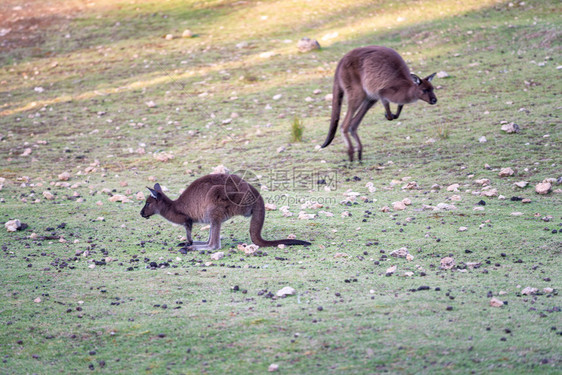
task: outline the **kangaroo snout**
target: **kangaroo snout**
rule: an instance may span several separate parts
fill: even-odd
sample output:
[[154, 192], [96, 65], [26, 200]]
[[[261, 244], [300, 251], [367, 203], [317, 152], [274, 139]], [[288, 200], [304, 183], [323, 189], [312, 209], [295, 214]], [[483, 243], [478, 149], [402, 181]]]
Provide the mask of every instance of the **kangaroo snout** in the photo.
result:
[[437, 99], [435, 98], [431, 98], [429, 104], [433, 105], [437, 103]]

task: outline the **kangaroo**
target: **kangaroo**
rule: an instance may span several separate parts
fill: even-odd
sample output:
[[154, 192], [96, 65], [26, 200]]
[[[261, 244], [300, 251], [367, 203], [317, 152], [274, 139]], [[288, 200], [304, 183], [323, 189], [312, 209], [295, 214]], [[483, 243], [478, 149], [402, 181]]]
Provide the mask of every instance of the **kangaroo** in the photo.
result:
[[[348, 150], [349, 159], [353, 162], [354, 150], [350, 135], [355, 139], [357, 146], [358, 160], [362, 161], [362, 145], [356, 130], [366, 113], [379, 99], [385, 107], [385, 117], [390, 121], [398, 119], [404, 104], [409, 104], [420, 99], [432, 105], [438, 102], [431, 82], [435, 75], [434, 73], [423, 79], [411, 73], [405, 62], [397, 52], [390, 48], [378, 46], [369, 46], [367, 47], [357, 48], [347, 53], [339, 62], [336, 69], [334, 78], [331, 121], [328, 135], [322, 147], [326, 147], [332, 142], [337, 129], [340, 116], [343, 96], [347, 97], [348, 108], [342, 124], [342, 135]], [[393, 114], [390, 108], [389, 102], [398, 104], [397, 113]]]
[[[286, 239], [269, 241], [262, 238], [261, 233], [265, 217], [265, 209], [264, 200], [256, 189], [238, 176], [233, 174], [210, 174], [193, 181], [176, 200], [168, 199], [157, 182], [150, 190], [150, 195], [140, 213], [146, 220], [155, 214], [159, 214], [169, 221], [184, 226], [186, 233], [188, 250], [216, 250], [221, 248], [221, 242], [220, 235], [221, 223], [234, 216], [241, 215], [247, 217], [251, 216], [250, 227], [250, 237], [253, 243], [261, 247], [270, 247], [282, 244], [287, 245], [312, 245], [308, 242], [294, 239]], [[193, 242], [191, 234], [193, 223], [210, 223], [210, 235], [207, 242]]]

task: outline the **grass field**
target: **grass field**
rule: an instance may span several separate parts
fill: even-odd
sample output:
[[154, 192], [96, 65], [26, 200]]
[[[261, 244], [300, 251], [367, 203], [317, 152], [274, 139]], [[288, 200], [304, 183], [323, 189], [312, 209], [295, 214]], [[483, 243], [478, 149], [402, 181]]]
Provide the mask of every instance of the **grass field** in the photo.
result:
[[[267, 0], [261, 1], [7, 1], [0, 5], [0, 277], [0, 374], [106, 373], [111, 374], [265, 374], [273, 363], [284, 374], [527, 374], [559, 374], [562, 370], [561, 266], [562, 239], [561, 72], [562, 8], [557, 0], [504, 1], [488, 0], [320, 1]], [[236, 217], [223, 224], [223, 260], [211, 261], [211, 252], [178, 252], [185, 231], [157, 216], [145, 221], [139, 214], [149, 187], [158, 181], [174, 199], [192, 181], [219, 166], [253, 175], [265, 200], [277, 208], [267, 212], [263, 235], [267, 239], [285, 238], [290, 234], [313, 243], [310, 247], [262, 248], [253, 256], [238, 250], [238, 243], [249, 243], [248, 218]], [[444, 72], [433, 81], [439, 102], [434, 107], [421, 102], [405, 106], [399, 121], [387, 122], [380, 103], [370, 110], [359, 129], [364, 146], [363, 163], [349, 163], [340, 134], [328, 148], [319, 149], [328, 132], [333, 74], [338, 60], [349, 50], [364, 45], [383, 45], [396, 49], [418, 76]], [[299, 54], [296, 45], [303, 36], [318, 40], [322, 49]], [[301, 142], [292, 140], [291, 126], [296, 122], [303, 124]], [[3, 224], [17, 218], [24, 224], [20, 231], [8, 232]], [[534, 187], [547, 179], [552, 185], [549, 194], [537, 194]], [[297, 290], [295, 295], [277, 299], [276, 292], [287, 285]], [[394, 258], [390, 252], [406, 247], [413, 259]], [[194, 227], [195, 240], [206, 240], [209, 228]], [[500, 126], [514, 122], [521, 132], [508, 135]], [[455, 259], [453, 268], [440, 266], [446, 256]], [[393, 203], [409, 199], [405, 210], [395, 209]], [[510, 167], [514, 175], [500, 178], [500, 170]], [[492, 297], [504, 302], [503, 307], [490, 306]], [[181, 38], [187, 28], [195, 36]], [[513, 185], [525, 180], [527, 188]]]

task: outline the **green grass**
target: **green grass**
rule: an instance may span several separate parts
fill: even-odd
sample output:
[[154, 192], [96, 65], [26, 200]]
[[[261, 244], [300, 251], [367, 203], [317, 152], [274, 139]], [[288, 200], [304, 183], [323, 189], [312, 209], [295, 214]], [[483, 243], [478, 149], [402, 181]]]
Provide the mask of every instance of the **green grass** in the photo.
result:
[[[399, 1], [306, 1], [176, 1], [98, 2], [93, 6], [64, 1], [38, 2], [17, 12], [9, 0], [5, 18], [23, 17], [6, 36], [21, 46], [2, 50], [0, 61], [0, 223], [17, 218], [29, 226], [13, 234], [1, 227], [0, 374], [47, 373], [167, 374], [264, 373], [273, 362], [283, 374], [369, 374], [559, 373], [562, 365], [560, 279], [562, 214], [560, 192], [537, 196], [533, 186], [547, 178], [560, 178], [560, 29], [560, 5], [555, 1]], [[247, 256], [237, 250], [237, 243], [249, 243], [248, 220], [237, 216], [224, 224], [222, 245], [227, 257], [210, 265], [210, 253], [178, 253], [183, 230], [158, 217], [145, 220], [138, 215], [144, 202], [135, 195], [158, 181], [175, 198], [190, 182], [222, 164], [232, 171], [252, 171], [266, 188], [261, 190], [266, 202], [288, 207], [294, 216], [286, 217], [279, 210], [267, 211], [264, 238], [284, 238], [290, 234], [313, 243], [309, 248], [263, 249], [261, 256]], [[363, 163], [350, 163], [339, 135], [327, 149], [318, 150], [328, 131], [333, 73], [339, 59], [351, 48], [373, 44], [390, 46], [403, 55], [413, 72], [425, 75], [445, 70], [450, 77], [434, 80], [439, 103], [432, 107], [422, 102], [406, 106], [399, 120], [388, 123], [380, 105], [373, 106], [358, 130], [364, 146]], [[305, 36], [319, 40], [322, 50], [304, 54], [296, 52], [296, 41]], [[504, 199], [482, 197], [476, 179], [488, 178]], [[408, 197], [413, 203], [403, 211], [381, 212], [381, 208]], [[300, 142], [289, 141], [297, 117], [307, 132]], [[501, 121], [516, 122], [523, 130], [516, 135], [500, 132]], [[288, 285], [296, 289], [296, 296], [274, 299], [267, 296]], [[390, 252], [406, 246], [414, 260], [391, 258]], [[426, 211], [423, 206], [454, 203], [454, 211]], [[440, 259], [452, 255], [458, 267], [441, 271]], [[489, 293], [509, 304], [497, 309], [489, 306]], [[514, 177], [497, 176], [504, 166], [517, 170]], [[130, 203], [110, 202], [114, 194], [128, 195]], [[196, 240], [206, 239], [207, 232], [199, 226], [193, 229]], [[58, 174], [70, 172], [69, 186], [59, 184]], [[322, 209], [300, 208], [306, 201], [323, 203]], [[520, 293], [528, 285], [541, 291], [531, 297]], [[17, 25], [25, 25], [26, 37], [36, 43], [24, 43]], [[298, 220], [299, 211], [316, 214], [312, 220]], [[360, 193], [355, 202], [344, 203], [349, 191]], [[178, 38], [186, 28], [196, 33], [196, 38]], [[164, 152], [174, 156], [165, 163], [154, 156]], [[401, 189], [409, 181], [416, 181], [420, 189]], [[513, 182], [530, 181], [526, 189], [515, 188]], [[397, 272], [387, 278], [386, 269], [396, 264]], [[43, 198], [47, 190], [56, 196], [53, 201]], [[458, 192], [446, 191], [454, 183], [460, 184]], [[150, 262], [168, 265], [151, 270]], [[530, 198], [527, 204], [511, 197]]]

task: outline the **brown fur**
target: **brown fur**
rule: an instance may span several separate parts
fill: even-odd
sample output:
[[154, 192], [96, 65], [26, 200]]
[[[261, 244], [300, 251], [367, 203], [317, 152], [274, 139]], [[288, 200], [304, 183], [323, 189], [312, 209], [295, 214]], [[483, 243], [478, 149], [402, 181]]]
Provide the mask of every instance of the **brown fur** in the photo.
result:
[[[328, 146], [334, 138], [337, 129], [340, 116], [343, 96], [347, 97], [348, 108], [342, 126], [342, 134], [348, 149], [349, 160], [353, 162], [354, 150], [350, 135], [354, 138], [357, 144], [358, 159], [362, 160], [362, 145], [356, 130], [367, 112], [379, 99], [385, 107], [385, 117], [390, 121], [398, 118], [404, 104], [412, 103], [420, 99], [432, 104], [437, 102], [431, 81], [436, 73], [422, 79], [411, 73], [405, 62], [397, 52], [387, 47], [370, 46], [355, 49], [347, 53], [340, 61], [336, 69], [333, 88], [332, 113], [329, 133], [322, 147]], [[393, 114], [390, 108], [389, 102], [398, 104], [397, 114]]]
[[[140, 214], [147, 219], [154, 214], [159, 214], [171, 222], [184, 226], [186, 230], [187, 244], [194, 250], [215, 250], [221, 248], [220, 237], [221, 223], [234, 216], [241, 215], [247, 217], [251, 216], [250, 227], [250, 236], [253, 243], [261, 247], [276, 246], [280, 244], [291, 245], [310, 245], [309, 242], [298, 240], [288, 239], [269, 241], [262, 239], [261, 232], [265, 217], [265, 207], [263, 199], [257, 190], [238, 176], [229, 174], [213, 174], [204, 176], [191, 183], [178, 199], [172, 200], [165, 195], [159, 185], [155, 184], [154, 189], [148, 188], [151, 192]], [[207, 242], [193, 242], [191, 234], [193, 223], [210, 223], [210, 236]]]

